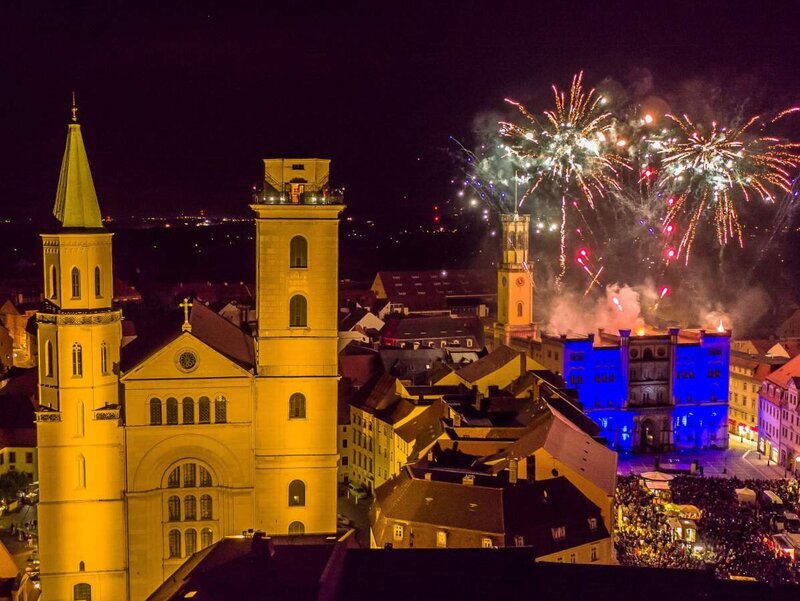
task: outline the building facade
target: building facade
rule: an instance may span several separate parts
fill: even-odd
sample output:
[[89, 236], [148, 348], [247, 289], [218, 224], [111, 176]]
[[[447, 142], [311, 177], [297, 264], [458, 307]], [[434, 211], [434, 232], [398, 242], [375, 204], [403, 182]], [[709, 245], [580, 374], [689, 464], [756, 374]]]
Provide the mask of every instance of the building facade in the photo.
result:
[[264, 190], [251, 206], [256, 216], [258, 329], [254, 338], [197, 301], [181, 303], [184, 319], [166, 327], [163, 338], [152, 342], [139, 338], [121, 350], [121, 312], [113, 303], [112, 234], [104, 228], [78, 123], [71, 123], [53, 212], [60, 223], [55, 233], [43, 234], [46, 309], [38, 314], [40, 405], [37, 415], [40, 490], [39, 521], [42, 590], [45, 600], [143, 599], [173, 573], [187, 556], [221, 538], [253, 528], [272, 533], [332, 532], [336, 530], [337, 420], [337, 337], [338, 215], [344, 206], [327, 191], [329, 161], [318, 159], [265, 159]]
[[759, 391], [758, 428], [758, 449], [768, 460], [784, 467], [788, 473], [797, 475], [800, 471], [800, 411], [798, 403], [798, 390], [800, 386], [800, 354], [768, 375], [763, 382]]
[[729, 332], [671, 329], [667, 333], [642, 330], [632, 335], [630, 330], [620, 330], [618, 335], [600, 330], [597, 337], [542, 336], [542, 362], [549, 369], [562, 375], [567, 385], [578, 391], [578, 398], [587, 416], [600, 426], [601, 434], [612, 448], [623, 451], [653, 451], [681, 448], [727, 448], [728, 441]]
[[739, 351], [731, 350], [730, 357], [729, 406], [729, 432], [731, 436], [737, 436], [742, 440], [754, 442], [758, 440], [758, 425], [759, 395], [763, 381], [772, 372], [786, 362], [788, 358], [749, 354]]

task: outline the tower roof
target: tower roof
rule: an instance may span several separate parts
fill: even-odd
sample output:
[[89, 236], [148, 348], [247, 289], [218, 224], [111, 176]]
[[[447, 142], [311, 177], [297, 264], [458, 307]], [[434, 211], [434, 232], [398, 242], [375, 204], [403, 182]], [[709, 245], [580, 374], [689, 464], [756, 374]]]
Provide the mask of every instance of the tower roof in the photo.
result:
[[70, 123], [68, 127], [68, 135], [60, 173], [53, 213], [65, 228], [99, 229], [103, 227], [101, 214], [81, 133], [79, 123]]

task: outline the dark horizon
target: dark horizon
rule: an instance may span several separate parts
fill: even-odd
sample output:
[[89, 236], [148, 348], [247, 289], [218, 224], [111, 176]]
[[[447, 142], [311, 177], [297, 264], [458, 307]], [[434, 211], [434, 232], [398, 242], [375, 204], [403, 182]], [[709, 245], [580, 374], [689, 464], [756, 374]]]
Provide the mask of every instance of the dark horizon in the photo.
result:
[[780, 108], [800, 97], [795, 78], [800, 56], [794, 30], [800, 5], [677, 2], [644, 7], [636, 3], [590, 5], [568, 1], [536, 9], [528, 3], [436, 3], [436, 7], [413, 2], [391, 7], [361, 3], [320, 9], [306, 2], [277, 10], [252, 3], [229, 8], [226, 3], [124, 3], [109, 11], [105, 3], [7, 5], [0, 12], [0, 48], [7, 59], [3, 65], [5, 143], [0, 151], [0, 193], [5, 200], [0, 218], [41, 218], [51, 210], [63, 147], [72, 89], [77, 91], [79, 116], [103, 213], [116, 217], [206, 212], [213, 215], [246, 215], [250, 188], [259, 182], [262, 158], [273, 156], [322, 156], [332, 158], [332, 181], [347, 187], [346, 201], [352, 213], [376, 219], [404, 217], [419, 224], [430, 220], [433, 206], [453, 197], [450, 134], [468, 140], [477, 116], [502, 109], [505, 95], [535, 101], [547, 96], [551, 82], [566, 85], [574, 72], [583, 69], [590, 85], [611, 77], [627, 84], [651, 73], [656, 94], [673, 95], [686, 81], [699, 79], [759, 97], [750, 99]]

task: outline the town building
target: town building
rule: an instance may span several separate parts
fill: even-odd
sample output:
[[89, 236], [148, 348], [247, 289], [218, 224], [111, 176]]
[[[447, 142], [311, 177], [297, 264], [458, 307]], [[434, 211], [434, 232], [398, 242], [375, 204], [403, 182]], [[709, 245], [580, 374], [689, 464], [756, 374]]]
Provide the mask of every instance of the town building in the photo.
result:
[[383, 320], [376, 315], [369, 311], [359, 307], [350, 310], [341, 319], [338, 326], [339, 336], [338, 351], [341, 352], [343, 348], [352, 342], [364, 344], [369, 344], [379, 339], [379, 335], [385, 324]]
[[328, 159], [265, 159], [264, 188], [253, 200], [257, 262], [255, 293], [258, 321], [253, 337], [200, 302], [183, 301], [176, 320], [165, 323], [154, 338], [142, 336], [122, 348], [122, 313], [113, 302], [112, 234], [104, 228], [81, 133], [73, 111], [56, 195], [54, 231], [43, 234], [45, 309], [38, 314], [39, 408], [36, 412], [40, 478], [39, 539], [42, 590], [47, 599], [143, 599], [170, 576], [186, 558], [223, 537], [253, 528], [276, 534], [336, 531], [337, 466], [337, 320], [338, 216], [344, 205], [328, 190]]
[[480, 321], [476, 318], [453, 318], [449, 316], [427, 316], [425, 317], [392, 317], [388, 319], [386, 325], [381, 332], [381, 341], [384, 346], [415, 349], [420, 348], [448, 348], [481, 349], [483, 345], [482, 326]]
[[[0, 323], [7, 331], [12, 341], [12, 365], [19, 367], [31, 367], [36, 366], [35, 339], [28, 329], [29, 320], [36, 314], [37, 306], [28, 304], [19, 307], [9, 299], [0, 306]], [[0, 350], [0, 356], [5, 364], [7, 360], [5, 350]], [[0, 343], [1, 348], [4, 343]]]
[[38, 378], [35, 368], [12, 368], [7, 374], [0, 392], [0, 474], [11, 472], [25, 473], [30, 483], [38, 480], [37, 442], [35, 417]]
[[567, 386], [575, 389], [583, 410], [601, 429], [601, 434], [612, 448], [622, 451], [657, 451], [665, 449], [727, 448], [728, 442], [729, 331], [712, 331], [671, 328], [666, 332], [643, 328], [634, 333], [627, 329], [614, 333], [604, 331], [579, 337], [543, 335], [541, 345], [542, 363], [548, 369], [563, 376]]
[[787, 362], [788, 358], [784, 356], [749, 354], [741, 351], [731, 350], [730, 355], [729, 408], [729, 435], [738, 436], [742, 441], [746, 440], [754, 442], [758, 440], [758, 424], [759, 394], [764, 379], [773, 371]]
[[798, 406], [798, 389], [800, 389], [800, 354], [767, 375], [761, 385], [759, 393], [758, 418], [758, 450], [769, 460], [784, 467], [788, 473], [800, 474], [800, 410]]

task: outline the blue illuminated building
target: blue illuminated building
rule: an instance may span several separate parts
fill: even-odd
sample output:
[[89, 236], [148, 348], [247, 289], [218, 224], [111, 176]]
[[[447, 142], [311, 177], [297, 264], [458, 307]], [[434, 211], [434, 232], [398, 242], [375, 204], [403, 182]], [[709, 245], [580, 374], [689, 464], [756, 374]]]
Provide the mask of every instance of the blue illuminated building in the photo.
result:
[[583, 337], [542, 336], [542, 362], [550, 369], [562, 375], [568, 387], [575, 389], [586, 414], [600, 426], [609, 446], [620, 451], [653, 452], [674, 449], [726, 448], [728, 444], [728, 383], [730, 331], [683, 330], [672, 328], [665, 332], [641, 329], [633, 336], [630, 330], [620, 330], [618, 334], [603, 331]]

